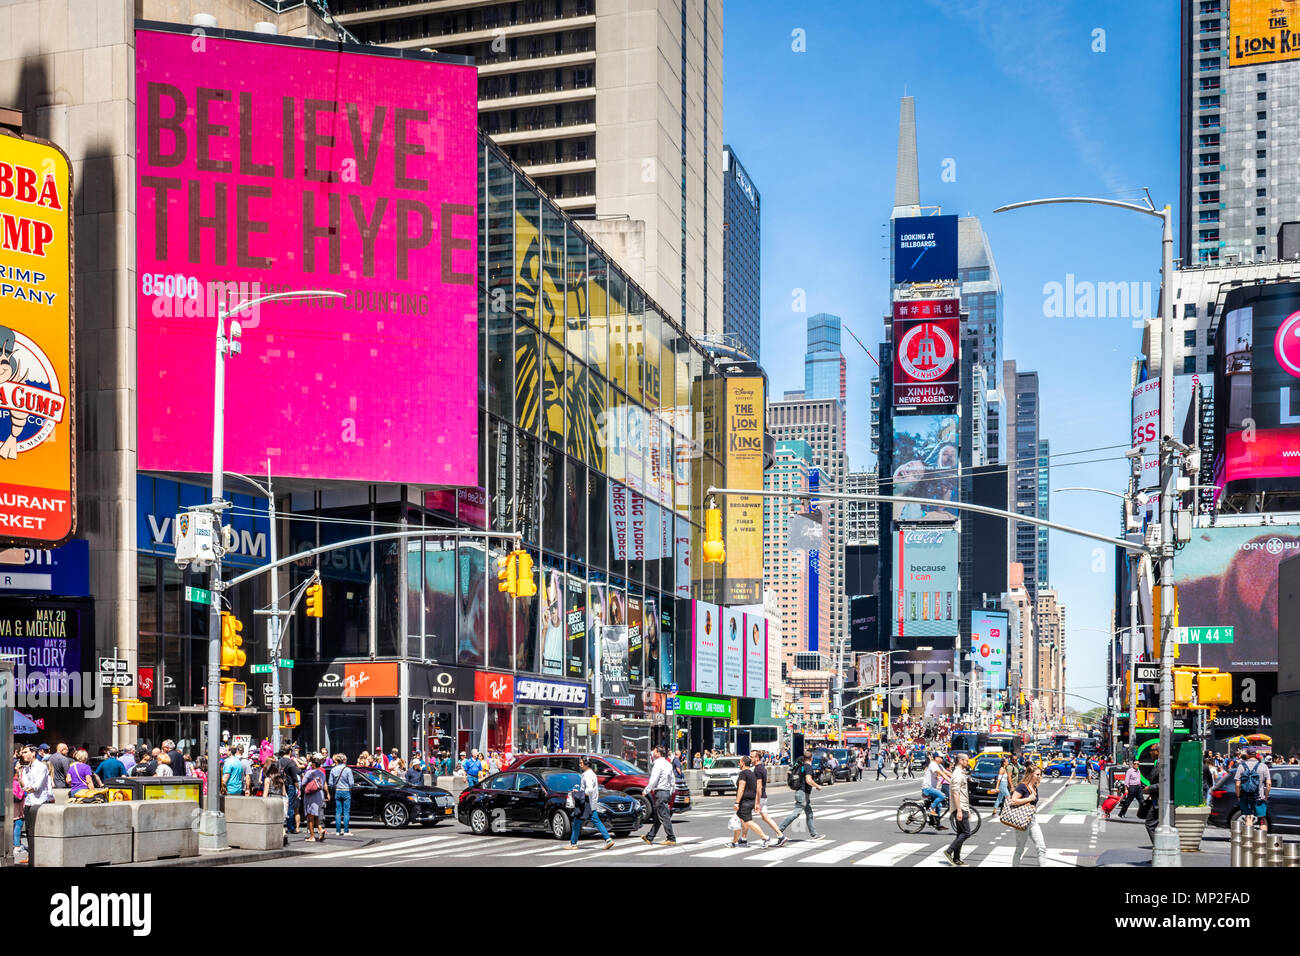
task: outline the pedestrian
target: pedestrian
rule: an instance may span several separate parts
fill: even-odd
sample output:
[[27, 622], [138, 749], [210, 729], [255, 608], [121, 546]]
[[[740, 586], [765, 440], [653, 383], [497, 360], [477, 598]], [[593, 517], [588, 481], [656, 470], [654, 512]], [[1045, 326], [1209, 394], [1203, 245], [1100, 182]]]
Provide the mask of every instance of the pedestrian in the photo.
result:
[[346, 756], [342, 753], [333, 754], [333, 767], [330, 772], [329, 783], [335, 802], [334, 812], [336, 828], [336, 835], [350, 835], [350, 817], [352, 797], [352, 789], [355, 783], [354, 775], [346, 762]]
[[1213, 754], [1207, 754], [1203, 762], [1203, 766], [1202, 781], [1205, 792], [1205, 801], [1206, 805], [1210, 805], [1212, 801], [1211, 793], [1218, 778], [1218, 774], [1214, 763]]
[[236, 745], [222, 765], [222, 778], [225, 794], [229, 796], [246, 796], [249, 792], [249, 778], [246, 772], [244, 764], [240, 756], [242, 749], [241, 745]]
[[997, 782], [997, 794], [994, 809], [995, 814], [1000, 810], [1003, 803], [1009, 796], [1011, 787], [1011, 761], [1005, 757], [1001, 759]]
[[482, 762], [479, 758], [479, 753], [476, 749], [472, 749], [470, 758], [464, 762], [464, 767], [467, 777], [468, 782], [471, 787], [476, 785], [479, 778], [483, 771], [483, 766]]
[[944, 856], [953, 865], [958, 867], [967, 866], [961, 859], [961, 849], [965, 842], [971, 836], [970, 821], [970, 803], [968, 786], [969, 774], [969, 756], [963, 752], [957, 756], [950, 780], [950, 795], [954, 836], [952, 844], [944, 850]]
[[21, 839], [24, 815], [24, 804], [25, 792], [22, 785], [21, 776], [23, 765], [20, 755], [14, 766], [11, 793], [13, 811], [12, 816], [13, 821], [12, 834], [13, 847], [16, 851], [22, 848]]
[[[155, 770], [155, 776], [162, 777], [170, 777], [175, 775], [171, 767], [171, 753], [164, 752], [159, 755], [158, 765]], [[177, 760], [181, 756], [177, 753]]]
[[703, 769], [711, 769], [715, 761], [714, 752], [710, 749], [706, 749], [704, 753], [703, 762]]
[[79, 793], [90, 788], [102, 788], [103, 784], [101, 779], [92, 769], [89, 764], [89, 755], [85, 749], [78, 749], [75, 754], [73, 760], [68, 770], [68, 787], [71, 796], [75, 796]]
[[866, 759], [863, 751], [859, 748], [854, 759], [855, 775], [855, 782], [860, 781], [864, 774], [866, 766]]
[[288, 846], [288, 836], [284, 829], [284, 825], [287, 818], [287, 793], [285, 777], [278, 765], [272, 758], [268, 757], [262, 765], [263, 769], [261, 781], [261, 796], [265, 798], [280, 798], [282, 806], [281, 818], [282, 822], [282, 844]]
[[665, 837], [660, 846], [676, 846], [675, 833], [671, 820], [671, 800], [674, 790], [674, 778], [671, 765], [664, 755], [663, 747], [656, 747], [653, 752], [654, 758], [645, 792], [651, 804], [652, 816], [652, 824], [649, 833], [642, 835], [642, 841], [652, 845], [661, 825], [664, 829]]
[[122, 762], [117, 756], [116, 748], [110, 747], [105, 750], [105, 757], [100, 763], [96, 770], [97, 775], [105, 782], [125, 775], [125, 768]]
[[768, 768], [769, 756], [759, 751], [754, 757], [752, 768], [756, 782], [757, 812], [759, 816], [773, 831], [775, 836], [780, 828], [767, 812], [769, 791], [768, 787], [769, 773]]
[[579, 766], [581, 773], [579, 785], [574, 792], [574, 811], [571, 821], [570, 849], [576, 849], [584, 823], [591, 822], [604, 839], [604, 850], [614, 846], [614, 840], [601, 820], [597, 808], [599, 796], [599, 781], [586, 756], [579, 756]]
[[876, 762], [876, 780], [887, 779], [885, 772], [886, 760], [886, 752], [883, 746], [878, 750]]
[[186, 776], [186, 769], [183, 754], [176, 750], [176, 746], [174, 741], [170, 739], [165, 739], [162, 744], [160, 755], [165, 754], [169, 757], [169, 764], [172, 776], [181, 777]]
[[1143, 793], [1146, 809], [1144, 821], [1148, 836], [1154, 850], [1154, 834], [1159, 822], [1159, 797], [1161, 782], [1161, 766], [1159, 745], [1155, 744], [1151, 747], [1154, 763], [1150, 784], [1144, 788]]
[[306, 842], [325, 842], [325, 831], [320, 822], [326, 797], [327, 782], [322, 771], [319, 757], [313, 755], [309, 761], [309, 767], [302, 779], [303, 811], [306, 819], [309, 835]]
[[696, 751], [692, 760], [692, 768], [696, 770], [701, 770], [703, 767], [702, 757], [699, 751]]
[[680, 781], [684, 780], [683, 754], [679, 752], [674, 752], [672, 757], [671, 764], [673, 770], [675, 781]]
[[135, 751], [133, 747], [125, 747], [119, 752], [119, 757], [124, 769], [124, 775], [131, 775], [135, 764], [136, 756]]
[[894, 752], [893, 757], [893, 775], [895, 779], [900, 779], [901, 756], [898, 752]]
[[59, 742], [56, 746], [54, 753], [49, 756], [47, 766], [51, 775], [51, 784], [54, 789], [68, 789], [68, 773], [71, 763], [68, 755], [69, 751], [67, 743]]
[[301, 775], [297, 761], [293, 758], [293, 752], [291, 744], [285, 743], [281, 749], [281, 756], [276, 765], [285, 779], [286, 809], [285, 829], [287, 834], [296, 834], [299, 829], [300, 819], [298, 813], [298, 794]]
[[757, 779], [753, 773], [751, 757], [743, 754], [740, 758], [740, 772], [737, 779], [737, 796], [732, 811], [742, 824], [739, 829], [733, 829], [730, 847], [746, 846], [748, 841], [743, 837], [748, 831], [752, 831], [758, 835], [765, 849], [768, 845], [768, 837], [759, 825], [753, 822], [753, 815], [757, 799]]
[[1135, 757], [1126, 769], [1123, 781], [1125, 788], [1125, 794], [1117, 809], [1117, 816], [1123, 819], [1130, 804], [1136, 799], [1141, 803], [1140, 797], [1142, 789], [1141, 774]]
[[1261, 830], [1268, 831], [1267, 804], [1271, 788], [1271, 774], [1253, 747], [1246, 751], [1245, 759], [1239, 761], [1234, 778], [1234, 786], [1239, 802], [1240, 815], [1246, 819], [1247, 826], [1254, 827], [1257, 821]]
[[944, 829], [942, 822], [942, 813], [946, 800], [944, 792], [941, 788], [942, 784], [949, 782], [950, 776], [943, 767], [936, 752], [930, 755], [930, 759], [922, 778], [922, 796], [930, 800], [927, 811], [931, 819], [930, 822], [938, 829]]
[[811, 840], [820, 840], [823, 836], [818, 834], [815, 827], [811, 794], [814, 789], [819, 791], [824, 788], [814, 780], [811, 759], [811, 755], [805, 752], [800, 759], [800, 766], [791, 772], [792, 779], [797, 785], [795, 792], [795, 806], [779, 827], [779, 835], [775, 845], [780, 848], [786, 841], [785, 832], [800, 814], [804, 815]]
[[22, 767], [20, 781], [23, 792], [24, 828], [27, 834], [28, 846], [28, 867], [35, 867], [37, 858], [36, 851], [37, 847], [35, 821], [38, 811], [46, 804], [53, 801], [53, 790], [50, 773], [45, 761], [40, 759], [36, 750], [29, 745], [21, 751]]
[[1033, 766], [1028, 769], [1009, 798], [1011, 806], [1015, 807], [1030, 803], [1035, 807], [1034, 815], [1025, 828], [1016, 831], [1016, 844], [1011, 865], [1019, 868], [1029, 840], [1034, 842], [1039, 867], [1045, 865], [1046, 857], [1046, 844], [1035, 815], [1039, 797], [1038, 790], [1042, 776], [1042, 767]]

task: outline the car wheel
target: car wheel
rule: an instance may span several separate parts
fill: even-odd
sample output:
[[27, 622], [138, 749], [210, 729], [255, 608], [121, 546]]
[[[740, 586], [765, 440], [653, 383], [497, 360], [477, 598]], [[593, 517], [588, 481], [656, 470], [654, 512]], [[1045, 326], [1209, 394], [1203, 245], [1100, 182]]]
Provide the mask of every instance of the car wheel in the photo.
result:
[[555, 839], [560, 840], [570, 839], [571, 834], [569, 817], [563, 811], [555, 810], [550, 819], [550, 830]]
[[490, 821], [486, 811], [480, 808], [475, 808], [470, 815], [469, 824], [472, 831], [475, 835], [487, 835], [490, 831]]
[[1050, 776], [1054, 778], [1059, 778], [1062, 776], [1062, 772], [1058, 769], [1050, 771]]
[[384, 805], [382, 812], [382, 819], [385, 827], [395, 829], [405, 827], [409, 821], [409, 814], [405, 806], [395, 802], [390, 802]]

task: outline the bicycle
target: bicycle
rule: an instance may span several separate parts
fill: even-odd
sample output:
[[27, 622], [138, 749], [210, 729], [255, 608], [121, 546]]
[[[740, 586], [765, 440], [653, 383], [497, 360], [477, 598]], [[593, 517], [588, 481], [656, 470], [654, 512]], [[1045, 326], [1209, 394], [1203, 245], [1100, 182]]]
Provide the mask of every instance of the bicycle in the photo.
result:
[[[939, 818], [932, 816], [923, 801], [909, 797], [901, 803], [896, 813], [896, 824], [903, 833], [913, 835], [921, 833], [928, 824], [939, 830]], [[978, 831], [983, 820], [978, 810], [972, 806], [969, 811], [971, 817], [970, 825], [972, 837]]]

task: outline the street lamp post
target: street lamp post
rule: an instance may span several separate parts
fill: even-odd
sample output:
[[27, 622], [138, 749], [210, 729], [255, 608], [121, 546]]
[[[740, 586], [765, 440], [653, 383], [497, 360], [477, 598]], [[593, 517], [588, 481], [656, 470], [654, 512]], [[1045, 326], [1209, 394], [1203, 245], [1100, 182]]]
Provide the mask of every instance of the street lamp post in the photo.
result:
[[1090, 197], [1056, 197], [1013, 203], [997, 208], [995, 212], [1048, 204], [1089, 204], [1113, 207], [1162, 219], [1161, 298], [1160, 451], [1161, 473], [1161, 533], [1158, 548], [1153, 550], [1160, 562], [1162, 632], [1161, 655], [1160, 753], [1159, 822], [1153, 840], [1152, 866], [1181, 866], [1181, 850], [1172, 817], [1172, 781], [1167, 770], [1170, 766], [1172, 736], [1173, 656], [1172, 627], [1175, 597], [1173, 589], [1174, 521], [1174, 498], [1181, 469], [1181, 446], [1173, 435], [1173, 321], [1172, 298], [1173, 247], [1172, 210], [1168, 204], [1158, 210], [1148, 195], [1145, 204]]
[[325, 290], [302, 290], [271, 293], [235, 305], [228, 309], [224, 304], [218, 309], [214, 374], [212, 502], [209, 508], [214, 514], [217, 543], [210, 569], [210, 592], [206, 731], [207, 735], [207, 759], [209, 783], [199, 829], [200, 849], [223, 850], [228, 848], [226, 824], [220, 801], [220, 693], [222, 582], [221, 576], [222, 536], [221, 514], [228, 505], [223, 499], [224, 425], [224, 361], [240, 352], [239, 338], [242, 330], [237, 322], [231, 321], [228, 338], [226, 319], [265, 302], [291, 299], [325, 297], [345, 297], [341, 292]]

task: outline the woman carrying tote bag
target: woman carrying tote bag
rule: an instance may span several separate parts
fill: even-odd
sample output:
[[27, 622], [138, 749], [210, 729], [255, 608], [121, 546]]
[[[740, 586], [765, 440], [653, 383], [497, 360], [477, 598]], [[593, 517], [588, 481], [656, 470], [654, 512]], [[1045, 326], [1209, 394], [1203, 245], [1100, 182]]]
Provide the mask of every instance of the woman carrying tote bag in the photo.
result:
[[1012, 863], [1013, 868], [1020, 866], [1028, 841], [1032, 839], [1036, 849], [1038, 865], [1043, 867], [1046, 856], [1046, 845], [1036, 815], [1042, 771], [1042, 767], [1034, 766], [1026, 771], [1022, 779], [1005, 803], [999, 819], [1017, 831], [1016, 842]]

